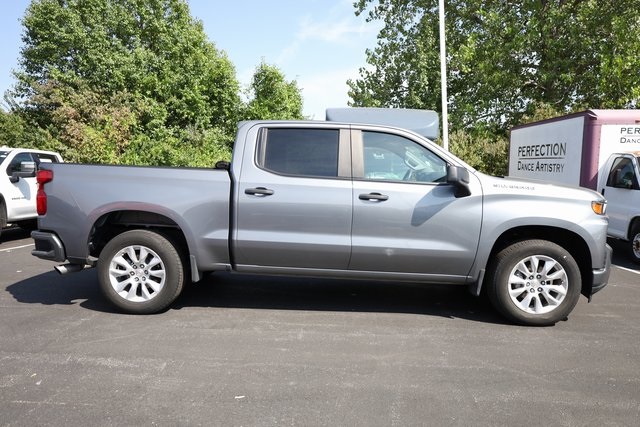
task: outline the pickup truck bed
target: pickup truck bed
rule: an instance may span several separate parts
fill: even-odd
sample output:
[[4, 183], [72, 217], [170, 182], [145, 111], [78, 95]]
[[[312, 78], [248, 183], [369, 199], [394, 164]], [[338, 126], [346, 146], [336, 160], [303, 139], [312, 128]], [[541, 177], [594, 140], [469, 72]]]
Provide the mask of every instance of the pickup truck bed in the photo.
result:
[[[229, 265], [229, 211], [230, 179], [227, 170], [197, 169], [60, 164], [55, 166], [55, 179], [47, 185], [48, 196], [47, 227], [55, 230], [58, 237], [64, 242], [66, 257], [70, 262], [83, 264], [92, 259], [91, 249], [109, 240], [121, 230], [150, 225], [168, 230], [177, 228], [183, 231], [185, 241], [191, 242], [191, 252], [200, 268], [206, 271], [217, 270]], [[76, 236], [91, 236], [93, 241], [89, 244]]]

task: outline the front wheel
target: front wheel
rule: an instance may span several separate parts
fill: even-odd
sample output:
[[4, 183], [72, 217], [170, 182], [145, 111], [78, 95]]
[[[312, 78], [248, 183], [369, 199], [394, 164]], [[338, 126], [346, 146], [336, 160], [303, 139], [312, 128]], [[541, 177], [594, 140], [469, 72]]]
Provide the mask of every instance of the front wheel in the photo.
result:
[[640, 265], [640, 223], [636, 221], [633, 227], [630, 235], [629, 250], [629, 255], [632, 260]]
[[98, 263], [98, 274], [101, 290], [108, 300], [122, 311], [133, 314], [148, 314], [158, 312], [166, 308], [177, 298], [181, 291], [185, 280], [185, 274], [182, 260], [175, 246], [164, 236], [155, 232], [146, 230], [133, 230], [122, 233], [110, 240], [101, 252]]
[[580, 271], [576, 262], [567, 250], [552, 242], [541, 240], [526, 240], [514, 244], [500, 251], [491, 265], [488, 274], [487, 292], [494, 307], [507, 318], [517, 323], [532, 326], [548, 326], [566, 318], [576, 305], [579, 298], [582, 284]]

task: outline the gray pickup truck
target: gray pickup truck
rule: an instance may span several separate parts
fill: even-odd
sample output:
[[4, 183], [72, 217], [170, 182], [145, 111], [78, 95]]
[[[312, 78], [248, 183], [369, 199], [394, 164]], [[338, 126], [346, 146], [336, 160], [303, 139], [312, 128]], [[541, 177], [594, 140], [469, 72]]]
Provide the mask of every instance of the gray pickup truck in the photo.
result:
[[31, 234], [35, 242], [34, 256], [67, 264], [55, 267], [61, 273], [96, 265], [102, 293], [120, 310], [130, 313], [154, 313], [170, 307], [188, 281], [199, 281], [206, 272], [225, 271], [248, 273], [417, 282], [468, 286], [475, 295], [486, 292], [496, 309], [513, 322], [529, 325], [550, 325], [567, 318], [582, 294], [589, 298], [607, 284], [612, 249], [606, 244], [607, 220], [604, 197], [590, 190], [485, 176], [416, 132], [382, 125], [313, 121], [250, 121], [239, 125], [232, 162], [217, 164], [215, 169], [193, 169], [55, 164], [44, 165], [38, 176], [39, 229]]

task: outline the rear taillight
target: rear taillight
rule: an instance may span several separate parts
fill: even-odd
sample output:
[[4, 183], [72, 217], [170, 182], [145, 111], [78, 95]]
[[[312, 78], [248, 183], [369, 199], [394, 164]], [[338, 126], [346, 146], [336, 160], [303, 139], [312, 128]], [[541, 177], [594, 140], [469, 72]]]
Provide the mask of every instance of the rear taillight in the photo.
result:
[[36, 198], [36, 206], [38, 215], [45, 215], [47, 212], [47, 198], [46, 194], [44, 190], [44, 185], [49, 182], [53, 180], [53, 172], [50, 170], [42, 169], [37, 172], [36, 177], [38, 188]]

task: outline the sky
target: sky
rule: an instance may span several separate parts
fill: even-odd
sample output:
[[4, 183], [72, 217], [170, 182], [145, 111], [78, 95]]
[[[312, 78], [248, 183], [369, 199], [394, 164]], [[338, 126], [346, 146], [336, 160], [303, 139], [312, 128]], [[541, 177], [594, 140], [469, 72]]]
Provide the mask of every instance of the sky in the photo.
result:
[[[381, 25], [377, 23], [367, 23], [364, 16], [355, 17], [353, 0], [237, 0], [231, 1], [209, 0], [188, 0], [192, 16], [201, 21], [210, 41], [220, 50], [224, 51], [235, 66], [238, 79], [244, 87], [248, 84], [257, 66], [263, 61], [280, 69], [288, 81], [295, 80], [302, 91], [304, 101], [303, 114], [312, 119], [324, 120], [326, 108], [347, 106], [348, 98], [346, 80], [359, 78], [358, 68], [366, 66], [366, 48], [375, 48], [377, 35]], [[4, 94], [15, 82], [11, 71], [17, 69], [20, 52], [22, 31], [21, 21], [30, 0], [2, 0], [0, 8], [0, 38], [2, 45], [0, 52], [0, 94]]]

